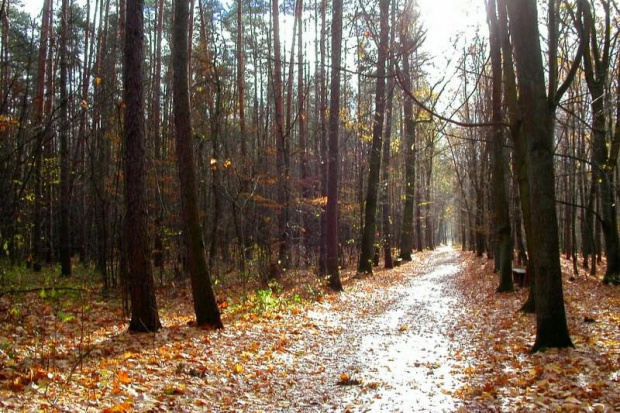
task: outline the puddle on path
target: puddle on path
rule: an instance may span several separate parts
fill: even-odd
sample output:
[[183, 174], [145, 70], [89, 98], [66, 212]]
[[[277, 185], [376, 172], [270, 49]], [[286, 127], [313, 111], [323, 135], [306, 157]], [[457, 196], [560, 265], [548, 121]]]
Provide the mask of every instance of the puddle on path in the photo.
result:
[[360, 389], [351, 389], [346, 398], [362, 411], [408, 412], [417, 411], [454, 411], [457, 405], [451, 393], [463, 385], [450, 373], [454, 366], [454, 347], [450, 338], [454, 327], [454, 312], [458, 311], [455, 292], [450, 282], [460, 269], [455, 265], [459, 256], [449, 247], [432, 256], [432, 261], [416, 272], [421, 271], [421, 275], [413, 277], [396, 291], [397, 297], [384, 313], [367, 320], [367, 327], [360, 337], [358, 350], [353, 357], [355, 367], [365, 384], [377, 383], [377, 391], [368, 391]]

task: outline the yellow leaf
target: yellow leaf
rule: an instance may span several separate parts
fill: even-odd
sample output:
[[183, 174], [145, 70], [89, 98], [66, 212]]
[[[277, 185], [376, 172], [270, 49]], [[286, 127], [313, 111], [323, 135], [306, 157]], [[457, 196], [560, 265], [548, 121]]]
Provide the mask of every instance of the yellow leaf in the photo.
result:
[[561, 367], [558, 365], [554, 363], [553, 363], [545, 366], [545, 369], [554, 371], [555, 372], [560, 373], [563, 371]]
[[399, 329], [400, 332], [403, 332], [408, 330], [409, 328], [409, 326], [407, 325], [402, 325]]
[[164, 393], [167, 395], [181, 395], [185, 394], [185, 390], [184, 386], [180, 386], [178, 387], [167, 387], [164, 389]]
[[95, 79], [95, 83], [96, 85], [100, 85], [102, 82], [102, 78], [100, 77], [96, 77]]
[[233, 373], [238, 374], [242, 373], [243, 371], [243, 367], [242, 365], [237, 363], [233, 367]]

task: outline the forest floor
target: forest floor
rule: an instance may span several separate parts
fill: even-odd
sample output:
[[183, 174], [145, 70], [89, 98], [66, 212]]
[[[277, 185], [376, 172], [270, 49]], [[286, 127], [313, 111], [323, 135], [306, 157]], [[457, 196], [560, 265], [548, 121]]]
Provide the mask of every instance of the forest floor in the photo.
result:
[[[36, 282], [48, 284], [46, 290], [32, 288], [26, 272], [11, 280], [11, 287], [32, 292], [0, 293], [0, 411], [261, 411], [459, 411], [620, 411], [620, 291], [582, 273], [574, 276], [570, 265], [563, 262], [565, 295], [569, 326], [575, 349], [551, 350], [529, 355], [535, 332], [535, 317], [517, 312], [526, 297], [527, 289], [508, 294], [496, 294], [497, 276], [492, 273], [492, 261], [446, 247], [416, 254], [413, 261], [393, 270], [376, 269], [374, 276], [359, 277], [344, 271], [345, 294], [332, 294], [310, 274], [294, 273], [266, 290], [241, 285], [218, 287], [225, 328], [215, 332], [194, 327], [189, 287], [170, 284], [157, 290], [163, 328], [155, 334], [130, 334], [119, 297], [103, 297], [88, 276], [57, 280], [39, 275]], [[70, 282], [77, 290], [61, 289]]]

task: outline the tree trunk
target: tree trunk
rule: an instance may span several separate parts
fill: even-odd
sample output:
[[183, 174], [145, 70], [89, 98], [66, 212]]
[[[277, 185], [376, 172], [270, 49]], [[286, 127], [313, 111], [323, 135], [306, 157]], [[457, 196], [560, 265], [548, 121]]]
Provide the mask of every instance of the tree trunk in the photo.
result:
[[[404, 260], [411, 261], [414, 244], [414, 209], [415, 187], [415, 154], [414, 150], [416, 139], [415, 120], [413, 110], [413, 99], [406, 93], [403, 99], [404, 125], [404, 133], [403, 146], [405, 169], [405, 201], [403, 209], [403, 219], [401, 231], [400, 258]], [[403, 19], [402, 23], [401, 32], [402, 73], [400, 81], [405, 89], [411, 90], [411, 77], [409, 61], [411, 53], [412, 42], [407, 19]], [[412, 6], [410, 2], [407, 7], [408, 12]]]
[[512, 241], [507, 182], [505, 174], [504, 143], [504, 136], [501, 124], [503, 119], [502, 108], [502, 81], [503, 83], [499, 26], [495, 0], [489, 0], [487, 4], [487, 12], [489, 27], [490, 50], [492, 67], [492, 104], [493, 110], [492, 121], [496, 124], [493, 128], [492, 135], [492, 184], [494, 199], [494, 221], [496, 236], [498, 261], [500, 274], [500, 282], [497, 292], [512, 292], [514, 289], [512, 275]]
[[373, 260], [375, 249], [375, 242], [377, 199], [381, 162], [382, 137], [385, 111], [385, 70], [389, 36], [388, 18], [389, 14], [389, 0], [380, 0], [380, 36], [378, 49], [375, 106], [375, 111], [373, 123], [373, 138], [369, 156], [369, 173], [365, 205], [363, 235], [362, 233], [361, 252], [358, 267], [358, 272], [372, 274]]
[[303, 0], [298, 0], [297, 10], [296, 13], [298, 22], [297, 27], [298, 32], [297, 35], [298, 39], [297, 52], [298, 68], [297, 95], [297, 105], [299, 128], [300, 173], [301, 183], [301, 188], [302, 198], [309, 199], [312, 195], [311, 187], [309, 183], [307, 148], [307, 116], [305, 106], [304, 70], [303, 47], [303, 23], [302, 18], [303, 4]]
[[[326, 23], [326, 16], [327, 0], [321, 0], [321, 24], [320, 47], [320, 67], [319, 71], [320, 93], [320, 99], [319, 103], [320, 109], [320, 152], [319, 156], [320, 164], [320, 184], [321, 198], [326, 200], [328, 195], [328, 146], [327, 141], [328, 137], [327, 120], [327, 104], [326, 65], [326, 34], [327, 30]], [[321, 202], [320, 229], [320, 238], [318, 272], [320, 276], [327, 274], [327, 235], [328, 231], [327, 222], [326, 202]]]
[[243, 32], [244, 28], [243, 21], [243, 0], [237, 0], [237, 77], [238, 99], [238, 110], [239, 122], [240, 142], [241, 159], [242, 161], [241, 166], [243, 169], [245, 162], [249, 161], [247, 153], [245, 115], [245, 61], [243, 45]]
[[150, 248], [148, 232], [148, 214], [146, 193], [145, 145], [143, 84], [144, 42], [143, 13], [144, 7], [143, 0], [134, 0], [127, 3], [126, 16], [124, 82], [124, 102], [126, 106], [124, 122], [125, 132], [125, 156], [126, 240], [131, 300], [131, 319], [129, 327], [130, 331], [157, 331], [161, 326], [157, 310], [150, 258]]
[[219, 328], [223, 327], [212, 286], [205, 253], [205, 248], [198, 204], [196, 176], [192, 142], [188, 69], [188, 27], [189, 17], [188, 2], [176, 1], [172, 51], [173, 67], [174, 121], [177, 146], [177, 165], [179, 176], [183, 216], [185, 231], [185, 239], [197, 325], [208, 325], [214, 328]]
[[533, 268], [536, 277], [535, 294], [537, 325], [536, 340], [531, 351], [537, 351], [543, 348], [573, 346], [568, 330], [565, 313], [559, 253], [558, 227], [555, 202], [555, 182], [553, 158], [554, 151], [553, 138], [554, 112], [549, 104], [545, 89], [545, 79], [539, 38], [537, 5], [535, 0], [506, 0], [514, 49], [519, 85], [519, 102], [527, 144], [528, 179], [531, 196], [531, 226], [537, 229], [537, 237], [528, 240], [531, 245], [532, 254], [530, 264]]
[[339, 155], [339, 135], [341, 74], [340, 69], [341, 61], [343, 10], [343, 0], [333, 0], [333, 13], [331, 29], [332, 33], [332, 57], [331, 88], [328, 133], [328, 176], [327, 181], [326, 236], [326, 268], [330, 281], [330, 287], [336, 291], [343, 291], [339, 272], [338, 251], [338, 188], [340, 160]]
[[43, 216], [42, 205], [43, 191], [42, 174], [43, 148], [48, 127], [44, 124], [45, 114], [45, 90], [48, 45], [50, 34], [50, 27], [52, 0], [45, 0], [43, 4], [41, 31], [39, 46], [39, 52], [37, 68], [37, 79], [36, 94], [33, 102], [34, 122], [39, 128], [37, 144], [33, 149], [34, 153], [34, 212], [32, 234], [32, 247], [31, 258], [35, 269], [40, 268], [40, 263], [43, 258], [43, 243], [44, 239], [43, 230]]
[[603, 44], [599, 46], [593, 12], [588, 2], [581, 0], [580, 5], [579, 16], [583, 18], [577, 22], [581, 41], [585, 48], [584, 55], [584, 71], [585, 77], [591, 97], [592, 121], [592, 178], [599, 190], [602, 214], [602, 219], [601, 223], [607, 258], [607, 267], [603, 282], [608, 283], [620, 283], [620, 240], [618, 235], [614, 185], [614, 172], [617, 160], [617, 153], [610, 158], [608, 153], [607, 138], [607, 115], [605, 93], [610, 66], [610, 15], [609, 4], [602, 2], [602, 8], [605, 12], [603, 34]]
[[70, 207], [71, 203], [70, 188], [70, 168], [71, 162], [69, 152], [69, 135], [68, 96], [67, 88], [68, 66], [67, 58], [68, 52], [67, 46], [68, 36], [68, 0], [62, 0], [61, 17], [60, 70], [60, 170], [60, 203], [59, 207], [60, 213], [60, 226], [59, 230], [60, 246], [59, 256], [61, 267], [61, 274], [64, 276], [71, 276], [71, 250], [70, 227]]
[[[393, 52], [389, 60], [387, 88], [386, 116], [385, 127], [385, 137], [383, 142], [382, 185], [382, 215], [384, 262], [384, 266], [389, 269], [394, 267], [394, 263], [392, 257], [392, 219], [390, 197], [390, 158], [392, 126], [392, 117], [395, 82], [394, 76], [395, 66]], [[391, 13], [390, 40], [390, 44], [391, 50], [395, 50], [395, 4], [392, 4]]]
[[157, 195], [163, 194], [163, 188], [164, 182], [161, 178], [163, 171], [161, 165], [163, 162], [163, 139], [161, 131], [161, 91], [162, 47], [164, 6], [164, 0], [158, 0], [156, 12], [157, 21], [156, 32], [156, 39], [154, 73], [152, 83], [152, 92], [150, 122], [152, 129], [152, 139], [155, 170], [155, 175], [158, 180], [154, 214], [157, 225], [155, 232], [153, 260], [155, 267], [163, 271], [164, 261], [163, 230], [163, 198]]
[[[504, 92], [508, 110], [508, 116], [510, 124], [510, 132], [513, 143], [513, 149], [516, 179], [518, 183], [518, 188], [526, 242], [528, 260], [532, 253], [532, 245], [530, 241], [533, 237], [531, 220], [530, 199], [530, 191], [528, 179], [528, 172], [526, 140], [519, 112], [516, 76], [514, 71], [513, 50], [509, 35], [508, 22], [505, 0], [498, 0], [498, 7], [502, 53], [505, 61], [503, 66], [504, 82]], [[535, 301], [534, 294], [536, 279], [535, 268], [528, 265], [529, 287], [528, 298], [520, 310], [526, 313], [533, 313], [535, 309]]]
[[278, 196], [279, 210], [278, 214], [279, 250], [279, 261], [282, 266], [288, 266], [289, 258], [289, 188], [288, 149], [287, 136], [284, 129], [285, 125], [284, 102], [283, 88], [282, 65], [279, 26], [279, 4], [278, 0], [272, 0], [273, 32], [274, 59], [273, 74], [273, 82], [275, 106], [275, 117], [274, 124], [277, 154], [276, 159], [276, 170], [278, 177]]

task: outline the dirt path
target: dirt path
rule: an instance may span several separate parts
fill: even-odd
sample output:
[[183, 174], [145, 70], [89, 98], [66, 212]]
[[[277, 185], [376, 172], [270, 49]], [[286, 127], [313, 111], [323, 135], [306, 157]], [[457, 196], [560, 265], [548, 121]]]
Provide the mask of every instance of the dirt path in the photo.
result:
[[[450, 396], [461, 384], [451, 372], [454, 359], [452, 342], [455, 314], [458, 309], [454, 278], [458, 274], [460, 258], [454, 250], [446, 247], [427, 254], [423, 262], [407, 265], [400, 274], [403, 278], [383, 287], [380, 282], [381, 272], [358, 282], [356, 286], [340, 297], [339, 304], [326, 304], [318, 310], [309, 312], [307, 317], [332, 326], [338, 334], [321, 338], [322, 344], [318, 346], [310, 340], [300, 340], [297, 345], [315, 349], [316, 355], [307, 362], [321, 365], [324, 370], [313, 382], [301, 378], [299, 383], [309, 385], [304, 391], [309, 396], [290, 406], [302, 411], [314, 409], [338, 411], [455, 411], [458, 402]], [[337, 385], [345, 373], [352, 385]], [[291, 398], [303, 391], [295, 386], [289, 390]]]
[[383, 313], [369, 320], [365, 334], [361, 338], [360, 350], [355, 354], [368, 381], [381, 383], [384, 387], [376, 394], [361, 398], [362, 405], [374, 411], [428, 411], [455, 410], [455, 401], [447, 394], [455, 390], [460, 383], [451, 373], [453, 356], [451, 341], [457, 299], [452, 281], [459, 271], [458, 256], [452, 249], [444, 248], [434, 253], [430, 258], [404, 285], [397, 287], [392, 302]]

